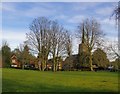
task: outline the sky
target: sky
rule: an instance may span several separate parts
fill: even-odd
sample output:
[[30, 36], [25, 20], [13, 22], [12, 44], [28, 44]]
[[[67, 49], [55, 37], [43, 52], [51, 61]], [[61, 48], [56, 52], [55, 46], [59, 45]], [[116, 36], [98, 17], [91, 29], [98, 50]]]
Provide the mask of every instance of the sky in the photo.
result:
[[[21, 44], [26, 40], [26, 33], [30, 33], [29, 26], [32, 22], [34, 18], [41, 17], [43, 16], [46, 17], [51, 20], [56, 20], [67, 29], [70, 30], [71, 34], [74, 36], [74, 34], [77, 28], [77, 25], [82, 21], [87, 18], [95, 18], [101, 24], [101, 28], [106, 35], [106, 40], [112, 41], [117, 40], [118, 36], [115, 22], [114, 18], [112, 18], [110, 19], [111, 14], [112, 16], [113, 10], [117, 4], [117, 2], [43, 2], [2, 2], [2, 7], [0, 7], [1, 10], [2, 8], [2, 23], [0, 20], [0, 24], [2, 24], [2, 31], [2, 36], [0, 35], [1, 40], [6, 40], [11, 48], [12, 50], [17, 47]], [[73, 43], [73, 53], [77, 53], [78, 46], [78, 42], [74, 37]], [[1, 15], [1, 11], [0, 13]]]

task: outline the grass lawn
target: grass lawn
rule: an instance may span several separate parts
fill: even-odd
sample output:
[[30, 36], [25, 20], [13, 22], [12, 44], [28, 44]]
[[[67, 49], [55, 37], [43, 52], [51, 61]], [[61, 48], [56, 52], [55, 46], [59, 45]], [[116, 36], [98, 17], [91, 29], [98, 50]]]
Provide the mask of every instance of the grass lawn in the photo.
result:
[[118, 92], [118, 73], [116, 72], [99, 72], [81, 71], [61, 71], [57, 72], [45, 71], [45, 72], [29, 70], [28, 70], [10, 69], [2, 69], [3, 76], [2, 77], [3, 86], [2, 87], [3, 92]]

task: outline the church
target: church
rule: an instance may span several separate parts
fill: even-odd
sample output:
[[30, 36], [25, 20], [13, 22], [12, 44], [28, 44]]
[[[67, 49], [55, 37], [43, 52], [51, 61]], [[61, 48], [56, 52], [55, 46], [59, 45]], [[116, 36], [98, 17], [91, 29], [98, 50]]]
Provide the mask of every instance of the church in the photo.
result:
[[78, 54], [72, 55], [66, 58], [63, 64], [63, 69], [66, 70], [80, 70], [78, 69], [90, 70], [89, 66], [90, 68], [88, 54], [88, 50], [85, 44], [85, 35], [83, 30], [82, 34], [82, 38], [81, 43], [80, 45], [79, 43]]

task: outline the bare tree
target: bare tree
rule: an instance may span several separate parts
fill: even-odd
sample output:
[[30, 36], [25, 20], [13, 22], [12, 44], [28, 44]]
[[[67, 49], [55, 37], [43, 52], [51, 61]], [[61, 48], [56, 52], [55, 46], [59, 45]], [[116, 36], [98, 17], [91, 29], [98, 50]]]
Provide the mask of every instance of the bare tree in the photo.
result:
[[106, 48], [108, 54], [111, 59], [115, 59], [116, 58], [120, 59], [120, 55], [119, 52], [120, 48], [118, 46], [118, 41], [115, 41], [111, 42], [111, 40]]
[[31, 32], [26, 34], [27, 36], [27, 40], [28, 38], [27, 42], [32, 51], [33, 51], [37, 54], [38, 54], [40, 61], [41, 59], [42, 70], [44, 71], [46, 67], [46, 63], [48, 58], [50, 47], [50, 40], [49, 33], [50, 29], [51, 21], [44, 17], [40, 17], [38, 18], [33, 20], [32, 25], [31, 23], [30, 28]]
[[118, 53], [120, 50], [120, 42], [119, 44], [120, 40], [120, 1], [119, 1], [117, 6], [116, 6], [112, 15], [113, 16], [115, 17], [116, 23], [118, 27], [118, 45], [117, 43], [118, 47], [118, 49], [117, 53], [115, 49], [116, 45], [115, 47], [111, 45], [110, 49], [111, 47], [111, 49], [114, 53], [114, 55], [115, 53], [117, 57], [120, 58], [120, 55]]
[[67, 53], [67, 54], [69, 57], [72, 53], [72, 37], [70, 33], [68, 33], [70, 32], [66, 30], [65, 35], [65, 46]]
[[51, 35], [50, 33], [51, 37], [51, 47], [50, 52], [52, 53], [53, 59], [53, 71], [57, 71], [58, 63], [59, 60], [61, 55], [65, 54], [65, 39], [64, 28], [61, 26], [55, 21], [52, 22], [51, 31]]
[[102, 41], [101, 41], [104, 34], [103, 33], [100, 27], [100, 24], [94, 19], [89, 19], [91, 20], [87, 19], [85, 20], [81, 23], [78, 25], [78, 33], [80, 36], [78, 37], [82, 39], [82, 44], [85, 44], [82, 46], [85, 46], [85, 50], [84, 48], [82, 49], [87, 51], [87, 53], [89, 60], [90, 67], [91, 71], [93, 71], [92, 60], [92, 52], [93, 48], [97, 45], [100, 45]]
[[117, 6], [115, 8], [112, 15], [113, 16], [115, 17], [116, 23], [119, 23], [120, 17], [120, 1], [119, 1]]
[[[114, 57], [120, 58], [120, 54], [118, 53], [118, 49], [115, 47], [118, 46], [118, 43], [117, 45], [113, 45], [115, 46], [111, 45], [111, 49], [116, 56]], [[120, 49], [119, 48], [119, 50], [120, 50]]]

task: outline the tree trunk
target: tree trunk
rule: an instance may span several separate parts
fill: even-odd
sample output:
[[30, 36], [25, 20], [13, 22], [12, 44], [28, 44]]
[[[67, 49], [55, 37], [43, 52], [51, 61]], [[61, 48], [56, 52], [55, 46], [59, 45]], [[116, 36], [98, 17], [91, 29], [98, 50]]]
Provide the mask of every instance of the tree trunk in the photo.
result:
[[24, 71], [24, 66], [25, 62], [23, 59], [22, 64], [22, 68]]
[[46, 62], [48, 61], [44, 60], [44, 72], [46, 68]]
[[53, 66], [53, 70], [55, 73], [56, 69], [55, 67], [56, 67], [55, 63], [54, 62]]
[[56, 63], [55, 71], [57, 71], [58, 67], [58, 64]]
[[46, 67], [46, 60], [43, 59], [41, 64], [42, 64], [41, 66], [42, 68], [41, 67], [42, 71], [45, 71]]
[[38, 64], [38, 67], [41, 72], [41, 64]]
[[[53, 70], [55, 73], [56, 69], [56, 62], [55, 57], [55, 53], [53, 53]], [[54, 52], [55, 52], [55, 51], [54, 50]]]
[[92, 55], [90, 51], [89, 60], [90, 66], [90, 70], [93, 71], [92, 60]]
[[22, 68], [24, 71], [24, 64], [22, 64]]
[[42, 71], [44, 71], [44, 61], [42, 61]]
[[38, 64], [37, 62], [38, 68], [41, 72], [42, 68], [42, 63], [40, 58], [37, 60]]

